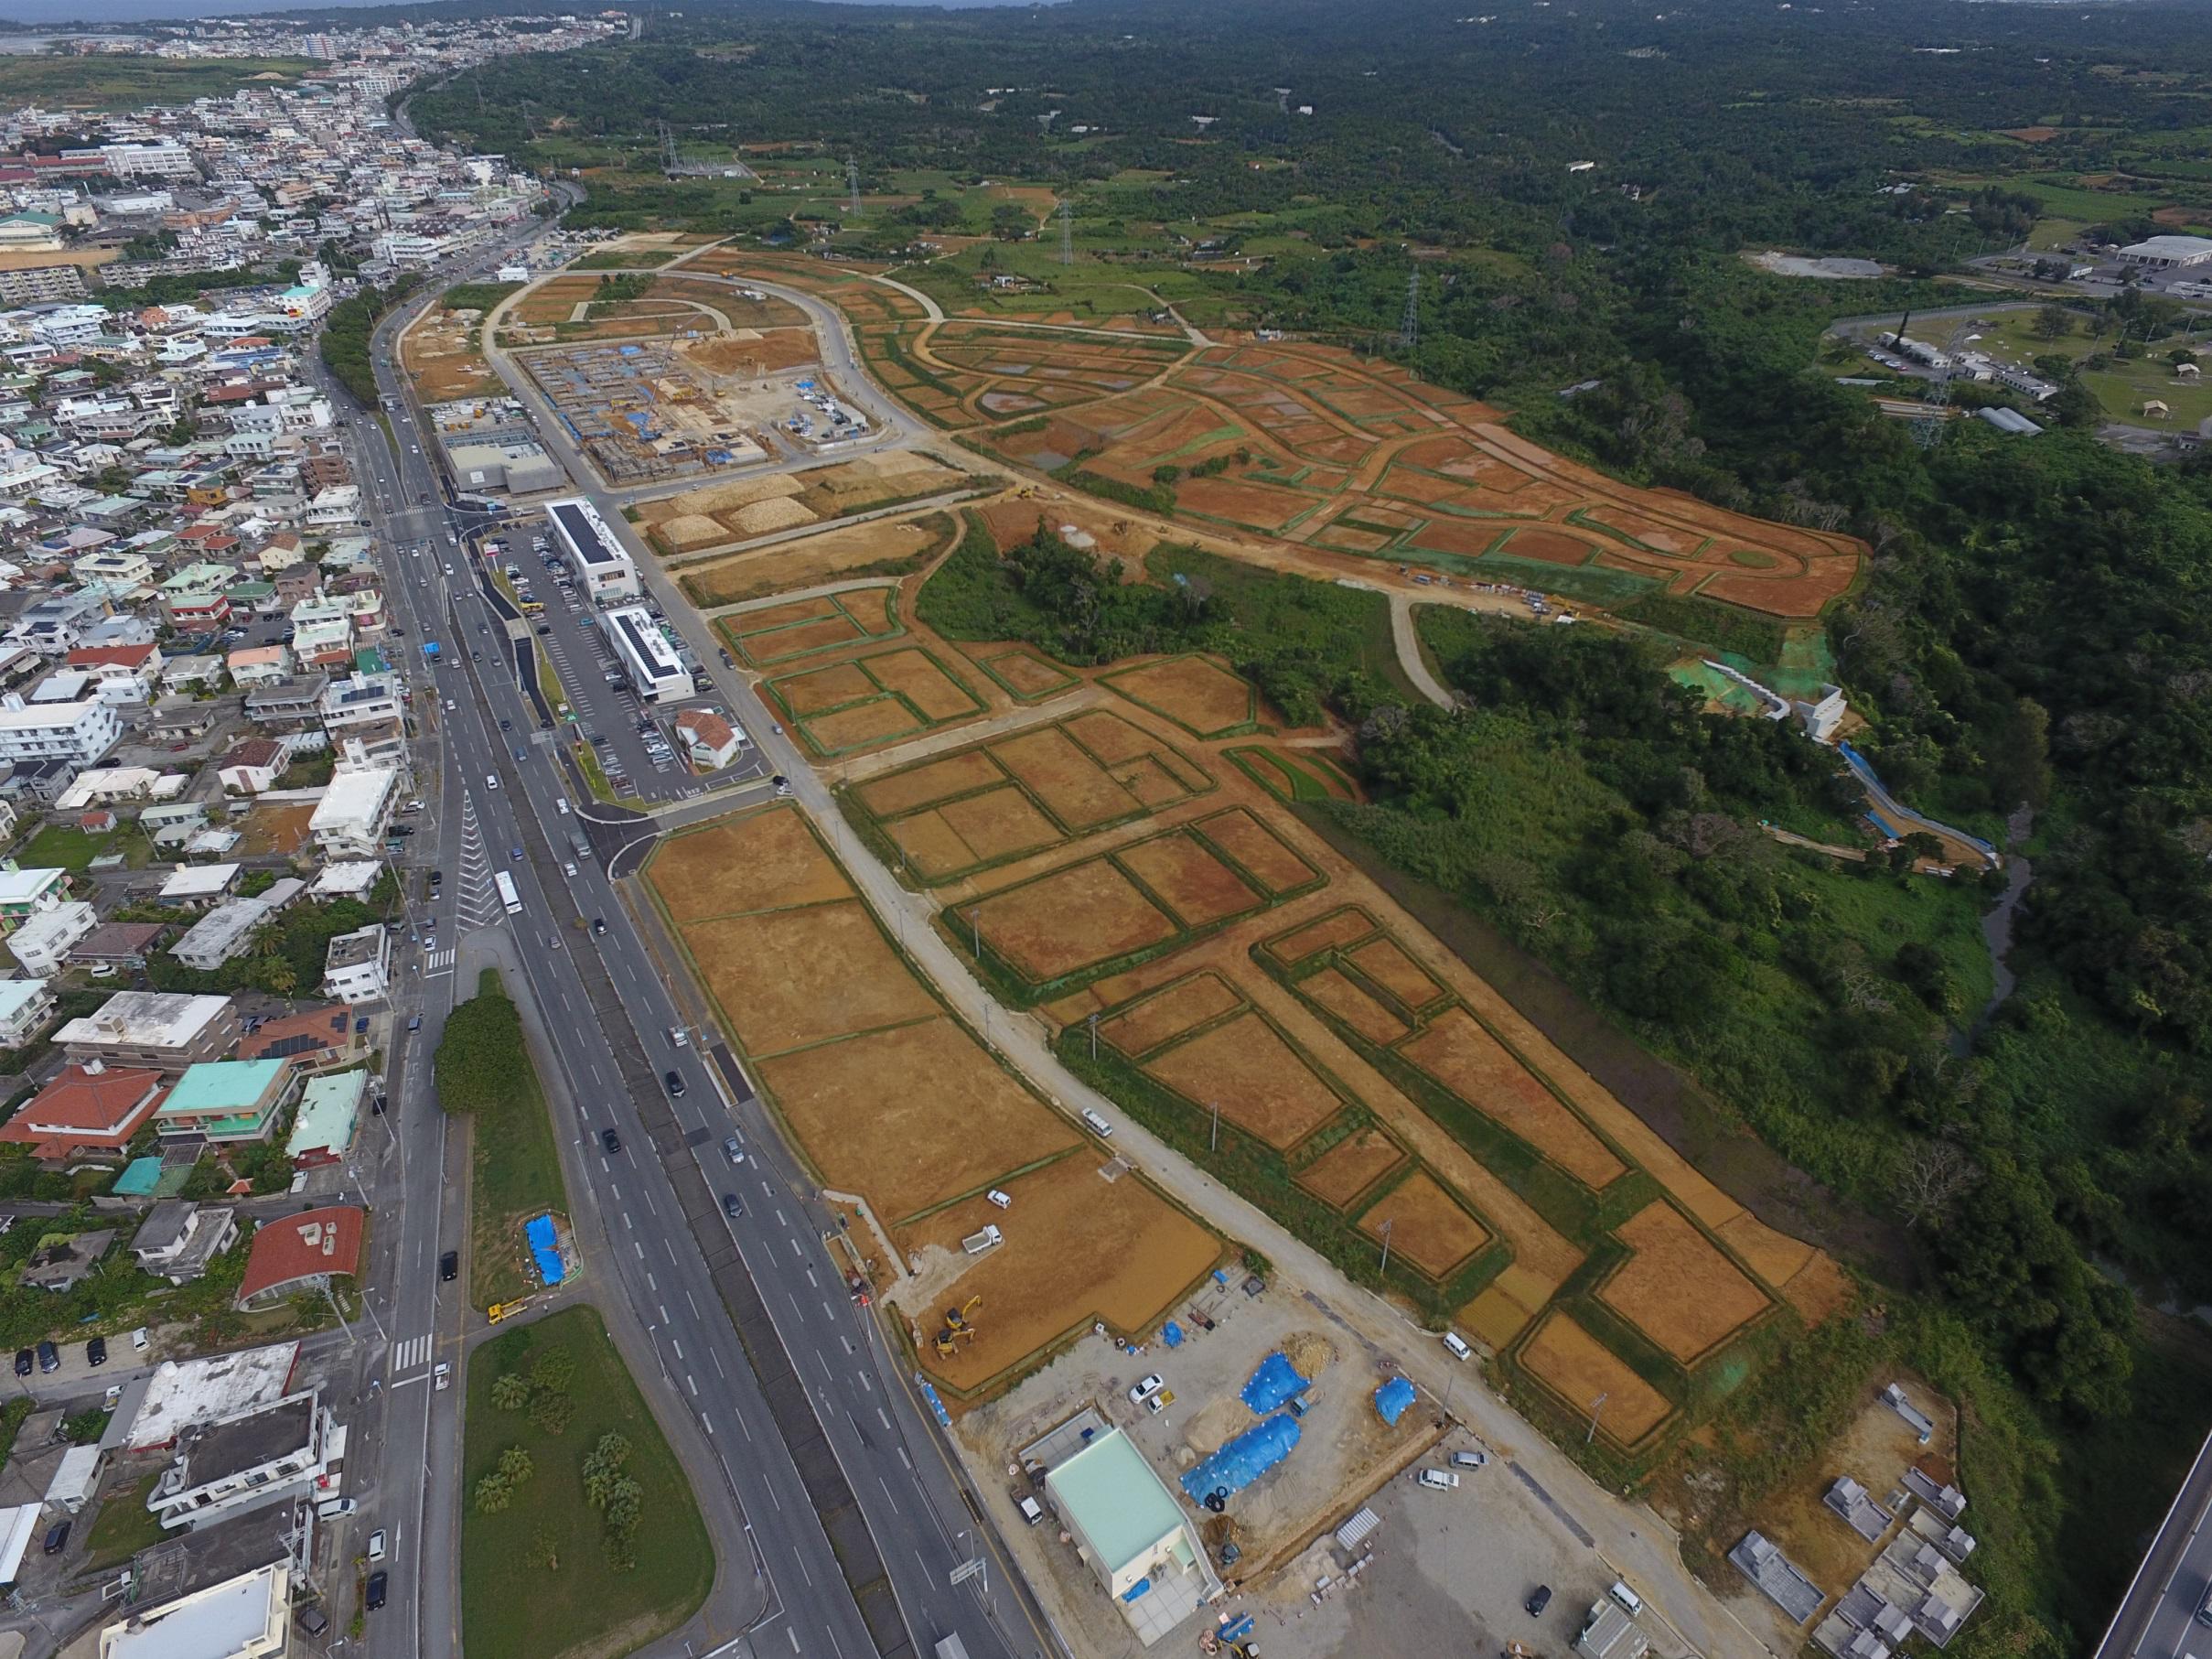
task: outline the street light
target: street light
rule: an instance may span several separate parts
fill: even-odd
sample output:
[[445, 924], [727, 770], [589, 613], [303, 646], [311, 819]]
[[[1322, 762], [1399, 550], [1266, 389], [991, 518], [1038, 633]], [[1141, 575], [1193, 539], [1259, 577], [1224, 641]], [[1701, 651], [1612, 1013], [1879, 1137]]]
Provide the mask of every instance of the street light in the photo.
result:
[[1383, 1274], [1387, 1275], [1391, 1233], [1394, 1218], [1386, 1218], [1382, 1223], [1380, 1228], [1381, 1245], [1380, 1270]]
[[1609, 1398], [1609, 1391], [1598, 1393], [1592, 1404], [1589, 1427], [1585, 1437], [1585, 1446], [1589, 1445], [1594, 1439], [1598, 1425], [1603, 1407]]

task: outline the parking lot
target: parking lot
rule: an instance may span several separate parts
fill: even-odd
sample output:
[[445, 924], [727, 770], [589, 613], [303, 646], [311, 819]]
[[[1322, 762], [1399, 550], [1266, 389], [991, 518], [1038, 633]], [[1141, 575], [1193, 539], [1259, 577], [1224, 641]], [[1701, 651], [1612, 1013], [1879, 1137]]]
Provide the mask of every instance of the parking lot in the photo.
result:
[[675, 717], [686, 709], [705, 709], [728, 717], [728, 709], [714, 693], [646, 706], [638, 697], [597, 620], [597, 613], [555, 549], [538, 550], [532, 544], [545, 535], [542, 520], [516, 524], [496, 539], [505, 550], [486, 559], [505, 576], [519, 598], [543, 608], [528, 618], [538, 643], [560, 682], [583, 741], [590, 745], [602, 772], [617, 796], [650, 803], [686, 799], [710, 788], [761, 776], [767, 765], [748, 734], [731, 764], [705, 777], [687, 766], [672, 729]]

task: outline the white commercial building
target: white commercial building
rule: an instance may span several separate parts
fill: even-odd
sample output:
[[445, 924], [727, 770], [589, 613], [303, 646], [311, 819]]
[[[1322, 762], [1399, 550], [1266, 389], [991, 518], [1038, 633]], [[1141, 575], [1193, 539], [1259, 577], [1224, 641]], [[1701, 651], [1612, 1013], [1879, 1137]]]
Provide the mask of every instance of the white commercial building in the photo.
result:
[[550, 522], [575, 568], [587, 597], [596, 601], [639, 598], [641, 588], [634, 562], [592, 503], [581, 498], [565, 498], [547, 504]]
[[623, 607], [605, 612], [599, 619], [639, 699], [649, 705], [689, 695], [693, 689], [691, 676], [648, 609], [641, 607]]
[[348, 1433], [321, 1402], [318, 1390], [308, 1390], [218, 1419], [186, 1432], [177, 1442], [177, 1456], [156, 1481], [145, 1505], [166, 1528], [197, 1528], [306, 1493], [344, 1457]]
[[401, 773], [392, 768], [372, 767], [355, 770], [340, 770], [334, 775], [310, 821], [311, 837], [326, 857], [366, 857], [380, 854], [398, 801]]
[[67, 901], [40, 911], [26, 921], [8, 938], [8, 948], [27, 973], [45, 976], [59, 974], [70, 951], [97, 926], [97, 917], [91, 904], [80, 901]]
[[96, 1659], [279, 1659], [289, 1651], [291, 1593], [287, 1561], [280, 1559], [244, 1574], [151, 1608], [138, 1608], [100, 1631]]
[[2163, 234], [2121, 248], [2119, 256], [2123, 262], [2142, 269], [2157, 271], [2189, 268], [2212, 262], [2212, 239], [2181, 234]]
[[106, 754], [119, 739], [122, 726], [114, 706], [96, 699], [28, 706], [18, 694], [9, 693], [0, 699], [0, 760], [16, 763], [59, 759], [78, 767], [90, 766]]

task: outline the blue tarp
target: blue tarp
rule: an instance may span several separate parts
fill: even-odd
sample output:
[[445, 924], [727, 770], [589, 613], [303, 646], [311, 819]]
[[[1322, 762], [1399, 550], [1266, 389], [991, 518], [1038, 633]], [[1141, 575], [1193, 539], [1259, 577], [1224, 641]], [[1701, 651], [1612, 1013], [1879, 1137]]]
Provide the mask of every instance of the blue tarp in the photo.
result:
[[1380, 1386], [1375, 1392], [1374, 1404], [1379, 1413], [1387, 1423], [1394, 1427], [1404, 1412], [1416, 1403], [1416, 1391], [1404, 1376], [1395, 1376]]
[[1228, 1496], [1246, 1487], [1286, 1457], [1302, 1437], [1299, 1423], [1285, 1413], [1267, 1418], [1219, 1449], [1215, 1453], [1180, 1477], [1180, 1484], [1193, 1502], [1202, 1503], [1208, 1493], [1219, 1492]]
[[1264, 1416], [1304, 1392], [1308, 1385], [1308, 1380], [1299, 1374], [1280, 1351], [1269, 1353], [1240, 1391], [1240, 1399], [1257, 1416]]
[[1179, 1347], [1184, 1339], [1184, 1333], [1178, 1324], [1173, 1320], [1168, 1320], [1164, 1327], [1162, 1334], [1164, 1342], [1170, 1348]]
[[526, 1237], [542, 1281], [549, 1287], [560, 1284], [565, 1277], [565, 1266], [556, 1243], [552, 1217], [548, 1214], [537, 1217], [526, 1223]]

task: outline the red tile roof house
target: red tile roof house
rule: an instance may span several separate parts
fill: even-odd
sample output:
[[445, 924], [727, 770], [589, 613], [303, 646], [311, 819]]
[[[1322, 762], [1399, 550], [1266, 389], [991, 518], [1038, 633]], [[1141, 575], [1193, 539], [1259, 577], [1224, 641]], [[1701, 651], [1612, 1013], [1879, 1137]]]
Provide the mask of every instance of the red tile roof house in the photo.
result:
[[0, 1141], [29, 1146], [33, 1157], [45, 1163], [66, 1165], [86, 1158], [120, 1156], [167, 1093], [161, 1072], [149, 1069], [106, 1066], [95, 1060], [68, 1066], [0, 1128]]
[[254, 1234], [235, 1304], [241, 1309], [269, 1305], [300, 1292], [325, 1289], [335, 1275], [357, 1275], [364, 1231], [365, 1212], [358, 1207], [335, 1206], [302, 1212], [263, 1223]]
[[676, 733], [687, 745], [687, 757], [696, 770], [710, 771], [727, 766], [736, 756], [740, 738], [726, 720], [707, 710], [685, 710], [678, 716], [674, 723]]
[[222, 756], [217, 770], [222, 788], [229, 793], [260, 794], [274, 787], [277, 779], [288, 768], [293, 746], [284, 739], [256, 737], [239, 740]]

